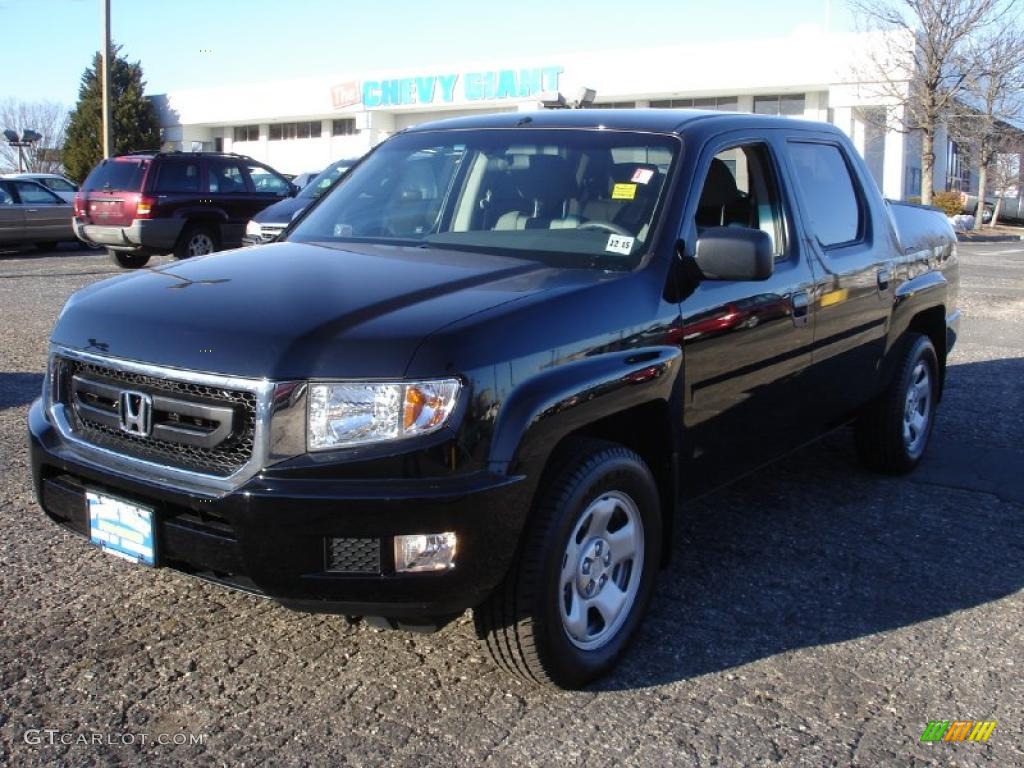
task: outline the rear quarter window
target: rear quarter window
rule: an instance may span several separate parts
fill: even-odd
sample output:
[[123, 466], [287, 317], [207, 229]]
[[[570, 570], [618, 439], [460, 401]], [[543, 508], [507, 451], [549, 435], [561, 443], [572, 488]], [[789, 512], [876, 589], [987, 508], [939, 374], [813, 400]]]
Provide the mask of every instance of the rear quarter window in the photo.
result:
[[121, 191], [140, 191], [144, 175], [145, 165], [142, 161], [111, 160], [100, 164], [88, 176], [82, 187], [86, 191], [100, 190]]
[[823, 246], [830, 247], [854, 242], [861, 238], [863, 231], [863, 216], [858, 193], [846, 162], [838, 146], [824, 143], [790, 142], [789, 149], [811, 229]]

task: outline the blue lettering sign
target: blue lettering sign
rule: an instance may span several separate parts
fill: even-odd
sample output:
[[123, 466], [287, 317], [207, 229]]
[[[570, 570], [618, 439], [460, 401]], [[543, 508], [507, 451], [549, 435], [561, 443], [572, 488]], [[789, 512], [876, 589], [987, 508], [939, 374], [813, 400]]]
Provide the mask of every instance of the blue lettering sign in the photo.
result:
[[495, 100], [534, 97], [545, 91], [557, 91], [563, 68], [558, 66], [515, 70], [499, 70], [458, 74], [433, 75], [384, 80], [368, 80], [363, 82], [361, 88], [362, 104], [366, 108], [416, 105], [428, 105], [436, 102], [451, 103], [456, 100], [455, 91], [459, 78], [463, 78], [462, 94], [466, 101]]
[[438, 77], [438, 80], [441, 86], [442, 100], [449, 103], [454, 101], [454, 90], [458, 76], [453, 74]]
[[542, 74], [543, 90], [553, 91], [557, 91], [559, 86], [559, 76], [563, 71], [563, 67], [557, 66], [555, 67], [546, 67], [541, 70]]
[[484, 92], [483, 75], [480, 73], [467, 73], [465, 76], [465, 98], [472, 101], [484, 99]]
[[434, 100], [434, 91], [437, 78], [433, 76], [427, 77], [419, 77], [415, 78], [417, 100], [421, 104], [431, 104]]
[[365, 107], [376, 107], [381, 105], [381, 91], [379, 82], [370, 80], [363, 83], [362, 90], [362, 101]]

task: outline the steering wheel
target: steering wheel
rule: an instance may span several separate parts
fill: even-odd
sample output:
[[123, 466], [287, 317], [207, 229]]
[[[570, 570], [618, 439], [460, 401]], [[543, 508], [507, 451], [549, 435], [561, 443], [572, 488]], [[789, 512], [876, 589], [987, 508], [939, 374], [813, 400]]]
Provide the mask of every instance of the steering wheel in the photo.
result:
[[618, 225], [608, 221], [600, 220], [590, 220], [579, 225], [576, 229], [581, 230], [590, 229], [601, 230], [627, 237], [634, 237], [633, 233], [626, 229]]

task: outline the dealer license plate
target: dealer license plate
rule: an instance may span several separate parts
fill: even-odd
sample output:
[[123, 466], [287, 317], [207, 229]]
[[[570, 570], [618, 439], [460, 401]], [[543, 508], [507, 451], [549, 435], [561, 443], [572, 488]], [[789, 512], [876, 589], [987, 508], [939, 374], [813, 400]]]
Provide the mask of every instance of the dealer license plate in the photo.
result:
[[92, 491], [86, 491], [86, 498], [89, 512], [91, 541], [109, 553], [140, 564], [154, 566], [156, 561], [153, 525], [153, 510]]

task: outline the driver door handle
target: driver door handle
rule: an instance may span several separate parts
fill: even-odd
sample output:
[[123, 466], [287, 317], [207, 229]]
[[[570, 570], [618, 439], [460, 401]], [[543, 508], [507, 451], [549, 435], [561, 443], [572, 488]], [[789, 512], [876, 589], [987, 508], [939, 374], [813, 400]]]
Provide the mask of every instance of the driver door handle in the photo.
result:
[[804, 291], [795, 292], [791, 297], [791, 314], [794, 325], [798, 327], [806, 326], [808, 322], [808, 312], [809, 302], [807, 293]]

